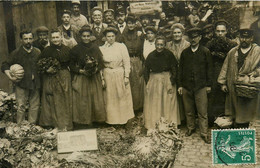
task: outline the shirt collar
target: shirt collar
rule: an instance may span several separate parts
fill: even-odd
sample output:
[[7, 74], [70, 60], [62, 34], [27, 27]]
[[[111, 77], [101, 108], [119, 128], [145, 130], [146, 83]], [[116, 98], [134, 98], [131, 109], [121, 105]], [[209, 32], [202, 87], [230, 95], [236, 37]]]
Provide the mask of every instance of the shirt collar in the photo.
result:
[[28, 53], [31, 53], [33, 48], [33, 47], [32, 45], [30, 49], [26, 49], [23, 45], [23, 49]]
[[63, 27], [65, 30], [69, 30], [71, 27], [70, 23], [68, 26], [63, 25]]
[[93, 28], [94, 26], [94, 28], [99, 27], [101, 30], [102, 26], [102, 23], [99, 25], [94, 24]]
[[109, 44], [106, 40], [105, 45], [107, 47], [112, 47], [113, 46], [115, 42], [111, 45], [112, 44]]
[[118, 26], [120, 29], [120, 26], [123, 26], [123, 29], [126, 25], [126, 22], [123, 22], [123, 24], [119, 24], [118, 22]]

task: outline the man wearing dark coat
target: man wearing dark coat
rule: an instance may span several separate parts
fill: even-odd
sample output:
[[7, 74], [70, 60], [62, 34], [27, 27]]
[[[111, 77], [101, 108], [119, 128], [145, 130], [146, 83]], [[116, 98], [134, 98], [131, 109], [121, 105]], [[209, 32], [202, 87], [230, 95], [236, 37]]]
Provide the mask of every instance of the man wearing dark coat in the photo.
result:
[[[15, 85], [15, 89], [17, 108], [17, 123], [20, 124], [25, 120], [25, 113], [27, 104], [27, 100], [29, 103], [28, 121], [33, 124], [37, 124], [36, 123], [38, 119], [38, 115], [40, 104], [40, 79], [39, 75], [37, 71], [37, 61], [40, 54], [41, 53], [39, 49], [32, 46], [33, 39], [33, 35], [31, 31], [25, 30], [20, 33], [21, 43], [22, 41], [22, 46], [13, 51], [5, 62], [2, 63], [1, 69]], [[10, 72], [10, 67], [15, 64], [18, 64], [22, 66], [24, 70], [24, 75], [22, 79], [18, 81], [15, 74], [11, 71]]]
[[49, 30], [48, 28], [44, 26], [41, 26], [37, 28], [36, 32], [38, 39], [34, 41], [32, 45], [37, 48], [41, 50], [41, 51], [48, 46], [50, 46], [50, 43], [48, 38], [48, 34]]
[[201, 136], [205, 143], [210, 143], [208, 136], [208, 125], [207, 104], [208, 106], [207, 93], [211, 92], [212, 70], [212, 60], [210, 51], [206, 48], [200, 45], [199, 43], [201, 39], [201, 29], [196, 27], [191, 29], [187, 32], [190, 39], [191, 46], [187, 48], [183, 51], [181, 55], [178, 73], [178, 92], [182, 96], [187, 123], [188, 130], [185, 135], [190, 137], [195, 131], [195, 107], [196, 107], [198, 114], [199, 123], [200, 131]]
[[225, 108], [225, 93], [221, 91], [221, 86], [217, 83], [217, 79], [224, 61], [226, 57], [228, 52], [234, 47], [237, 45], [237, 44], [228, 38], [226, 36], [228, 32], [228, 23], [224, 20], [220, 20], [215, 23], [215, 37], [210, 41], [206, 44], [206, 46], [211, 52], [212, 57], [213, 61], [213, 73], [212, 88], [211, 93], [209, 96], [209, 107], [208, 112], [209, 122], [209, 126], [213, 126], [215, 118], [219, 116], [224, 114]]

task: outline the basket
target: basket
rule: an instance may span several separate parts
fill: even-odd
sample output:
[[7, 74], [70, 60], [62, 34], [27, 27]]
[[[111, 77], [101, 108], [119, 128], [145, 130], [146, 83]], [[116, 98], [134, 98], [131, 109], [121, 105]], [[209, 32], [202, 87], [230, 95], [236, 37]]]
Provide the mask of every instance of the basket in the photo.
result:
[[234, 85], [236, 86], [236, 90], [237, 96], [247, 98], [251, 98], [251, 99], [256, 97], [259, 93], [260, 89], [255, 87], [256, 86], [250, 86], [238, 84]]

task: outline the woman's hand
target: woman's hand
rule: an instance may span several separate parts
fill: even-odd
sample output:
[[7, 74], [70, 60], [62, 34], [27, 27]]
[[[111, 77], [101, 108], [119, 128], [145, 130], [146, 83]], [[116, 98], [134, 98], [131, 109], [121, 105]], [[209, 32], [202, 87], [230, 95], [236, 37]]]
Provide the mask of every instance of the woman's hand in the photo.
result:
[[102, 88], [105, 89], [106, 89], [106, 84], [103, 78], [102, 81]]
[[85, 75], [86, 73], [85, 69], [81, 69], [80, 68], [79, 73]]
[[129, 77], [125, 77], [124, 80], [125, 85], [126, 87], [129, 83]]
[[56, 71], [52, 66], [48, 68], [46, 72], [52, 74], [56, 73]]

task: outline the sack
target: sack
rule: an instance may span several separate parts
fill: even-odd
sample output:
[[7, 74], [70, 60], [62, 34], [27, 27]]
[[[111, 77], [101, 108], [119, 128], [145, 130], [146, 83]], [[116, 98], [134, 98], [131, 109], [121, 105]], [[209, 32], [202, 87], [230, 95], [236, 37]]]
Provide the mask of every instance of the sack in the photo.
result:
[[220, 116], [222, 117], [217, 117], [217, 119], [213, 122], [215, 123], [221, 128], [227, 128], [231, 126], [233, 122], [232, 123], [232, 118], [228, 116]]

